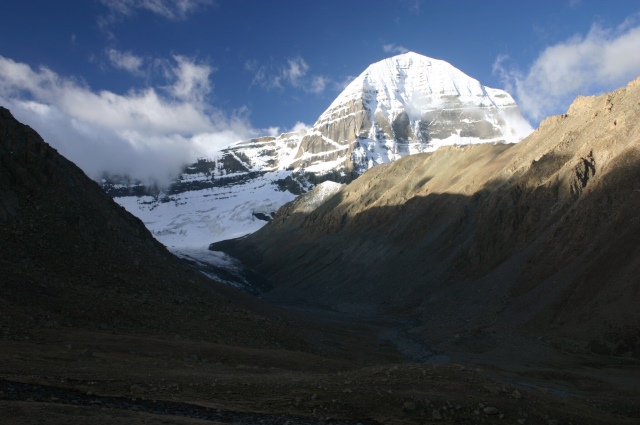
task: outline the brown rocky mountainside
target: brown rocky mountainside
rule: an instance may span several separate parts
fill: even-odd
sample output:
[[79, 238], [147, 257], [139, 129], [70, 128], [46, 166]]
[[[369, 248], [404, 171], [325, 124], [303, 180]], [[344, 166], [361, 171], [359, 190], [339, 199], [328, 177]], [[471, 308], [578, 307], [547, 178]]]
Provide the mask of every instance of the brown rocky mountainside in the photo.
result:
[[[633, 218], [623, 209], [612, 209], [609, 216], [571, 216], [577, 202], [602, 202], [599, 187], [614, 178], [630, 179], [637, 168], [615, 168], [619, 173], [608, 172], [604, 164], [618, 164], [616, 157], [633, 149], [575, 154], [589, 161], [574, 161], [575, 193], [569, 191], [554, 229], [536, 246], [529, 242], [541, 224], [527, 210], [502, 206], [527, 200], [524, 188], [514, 199], [495, 195], [496, 187], [464, 178], [517, 160], [509, 146], [445, 150], [374, 170], [308, 216], [281, 217], [265, 230], [278, 242], [292, 244], [284, 250], [292, 264], [279, 266], [302, 279], [301, 261], [307, 261], [310, 286], [291, 285], [291, 298], [301, 302], [290, 309], [271, 304], [215, 282], [189, 268], [151, 237], [140, 221], [118, 206], [75, 166], [46, 144], [32, 129], [17, 122], [6, 109], [0, 107], [0, 423], [5, 424], [284, 424], [306, 425], [317, 424], [635, 424], [640, 418], [638, 367], [632, 347], [620, 358], [560, 353], [543, 340], [525, 340], [510, 334], [510, 342], [524, 342], [506, 356], [476, 357], [491, 340], [503, 348], [505, 332], [491, 334], [521, 302], [523, 311], [534, 311], [521, 299], [549, 309], [565, 301], [564, 314], [547, 318], [549, 323], [562, 323], [560, 330], [582, 329], [572, 321], [573, 305], [589, 309], [589, 299], [553, 296], [550, 302], [536, 304], [529, 294], [547, 290], [559, 270], [578, 270], [589, 244], [613, 243], [593, 232], [574, 238], [580, 249], [575, 254], [571, 245], [555, 246], [553, 238], [562, 241], [589, 223], [594, 229], [625, 224], [619, 236], [612, 290], [591, 294], [591, 300], [618, 300], [621, 314], [597, 313], [620, 323], [631, 323], [623, 314], [633, 300], [619, 301], [631, 291], [621, 283], [630, 265]], [[532, 254], [503, 271], [486, 262], [486, 248], [509, 259], [506, 242], [517, 248], [535, 246]], [[352, 314], [303, 306], [313, 297], [348, 311], [356, 300], [371, 311], [387, 305], [388, 315]], [[593, 274], [570, 282], [595, 293], [602, 278], [603, 250], [592, 257]], [[390, 263], [406, 255], [407, 270], [390, 269], [386, 277], [373, 274], [388, 254]], [[418, 329], [414, 318], [438, 310], [446, 315], [433, 328]], [[510, 174], [534, 183], [545, 174], [547, 164], [537, 156], [541, 171], [526, 178], [528, 157], [522, 156], [522, 171]], [[369, 186], [389, 195], [364, 198], [372, 207], [368, 217], [355, 195]], [[275, 277], [276, 250], [266, 244], [261, 265]], [[412, 273], [423, 273], [425, 279], [457, 277], [447, 286], [420, 285]], [[464, 322], [470, 333], [461, 332], [458, 346], [441, 337]], [[635, 189], [632, 182], [610, 199], [613, 204], [627, 202]], [[428, 159], [446, 158], [467, 168], [441, 170]], [[632, 113], [626, 122], [616, 115], [616, 127], [638, 130]], [[564, 256], [552, 264], [543, 254], [566, 248]], [[510, 355], [527, 351], [538, 359], [514, 361]], [[425, 341], [446, 350], [435, 365], [433, 351]], [[311, 271], [332, 279], [316, 287]], [[509, 278], [525, 272], [529, 280], [496, 281], [494, 277]], [[613, 118], [620, 93], [613, 96], [613, 108], [599, 112]], [[272, 297], [286, 299], [282, 279]], [[513, 225], [495, 234], [494, 220]], [[410, 195], [421, 187], [432, 188], [420, 198]], [[547, 322], [533, 319], [520, 322], [547, 327]], [[381, 178], [395, 168], [396, 181]], [[357, 265], [361, 281], [345, 265]], [[506, 195], [514, 186], [499, 180]], [[399, 212], [421, 227], [398, 219]], [[594, 347], [609, 350], [609, 339]], [[428, 263], [438, 266], [429, 275], [425, 271]], [[486, 165], [491, 158], [501, 158], [494, 167]], [[290, 236], [275, 234], [288, 227]], [[532, 229], [523, 236], [519, 225]], [[498, 214], [488, 213], [492, 201]], [[473, 193], [473, 184], [485, 189]]]
[[433, 153], [417, 154], [370, 170], [310, 213], [293, 213], [284, 206], [274, 220], [259, 231], [243, 239], [213, 245], [215, 249], [229, 252], [273, 280], [274, 290], [267, 295], [278, 302], [307, 303], [349, 312], [387, 313], [414, 316], [419, 322], [411, 332], [447, 351], [496, 348], [496, 341], [518, 335], [549, 340], [563, 350], [640, 358], [640, 124], [640, 78], [621, 89], [598, 97], [578, 97], [565, 115], [547, 118], [531, 136], [516, 145], [480, 145], [442, 148]]

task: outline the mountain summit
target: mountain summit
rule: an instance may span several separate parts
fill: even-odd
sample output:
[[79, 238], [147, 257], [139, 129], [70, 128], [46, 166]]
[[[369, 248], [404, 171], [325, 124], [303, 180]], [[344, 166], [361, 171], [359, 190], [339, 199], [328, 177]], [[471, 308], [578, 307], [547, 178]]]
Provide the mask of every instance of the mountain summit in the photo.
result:
[[393, 161], [404, 155], [434, 150], [443, 145], [462, 145], [491, 142], [518, 142], [533, 131], [522, 116], [516, 103], [506, 91], [485, 87], [447, 62], [409, 52], [374, 63], [349, 84], [321, 116], [303, 140], [293, 164], [295, 168], [303, 167], [309, 171], [326, 171], [329, 164], [335, 166], [334, 160], [342, 159], [342, 166], [348, 170], [355, 169], [358, 175], [375, 165]]
[[173, 248], [206, 247], [211, 242], [243, 236], [259, 229], [273, 216], [279, 207], [324, 181], [348, 183], [375, 165], [392, 162], [409, 154], [432, 151], [441, 146], [489, 143], [518, 142], [531, 131], [511, 96], [504, 91], [486, 87], [446, 62], [407, 52], [371, 65], [347, 86], [311, 128], [274, 137], [268, 136], [235, 143], [222, 150], [212, 158], [203, 158], [185, 168], [181, 176], [167, 189], [159, 193], [121, 179], [108, 178], [103, 181], [103, 187], [124, 207], [142, 220], [161, 242]]

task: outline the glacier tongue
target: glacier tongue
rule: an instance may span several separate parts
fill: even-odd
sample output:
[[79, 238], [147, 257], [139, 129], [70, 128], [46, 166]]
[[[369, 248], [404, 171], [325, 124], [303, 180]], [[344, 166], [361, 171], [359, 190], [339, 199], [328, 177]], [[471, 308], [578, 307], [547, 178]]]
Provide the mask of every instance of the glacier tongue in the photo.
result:
[[[432, 151], [443, 145], [483, 143], [510, 143], [519, 141], [532, 131], [512, 97], [505, 91], [486, 87], [446, 62], [410, 52], [371, 65], [347, 86], [311, 128], [274, 137], [263, 137], [234, 143], [209, 159], [203, 159], [185, 168], [184, 173], [164, 193], [153, 193], [146, 188], [128, 184], [116, 184], [114, 180], [103, 180], [103, 187], [124, 207], [142, 220], [158, 240], [172, 249], [203, 248], [216, 241], [239, 237], [255, 231], [267, 223], [279, 207], [324, 181], [349, 182], [373, 166], [394, 161], [404, 155]], [[323, 188], [325, 195], [334, 192], [339, 187], [327, 185]]]
[[263, 226], [281, 205], [294, 199], [296, 195], [288, 191], [281, 191], [273, 182], [288, 175], [286, 172], [272, 172], [250, 179], [245, 182], [224, 187], [203, 188], [160, 197], [144, 196], [126, 196], [115, 198], [117, 202], [143, 221], [147, 227], [158, 240], [171, 249], [198, 248], [206, 248], [212, 242], [240, 237], [257, 230]]

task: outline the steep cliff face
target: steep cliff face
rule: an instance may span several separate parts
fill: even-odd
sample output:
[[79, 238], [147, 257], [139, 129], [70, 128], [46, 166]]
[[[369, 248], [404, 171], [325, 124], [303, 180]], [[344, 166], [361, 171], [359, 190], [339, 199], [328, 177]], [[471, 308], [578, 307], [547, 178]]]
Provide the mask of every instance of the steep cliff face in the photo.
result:
[[371, 65], [364, 72], [348, 85], [316, 122], [310, 134], [304, 137], [295, 158], [294, 166], [318, 170], [320, 162], [341, 160], [341, 167], [361, 173], [375, 165], [392, 161], [407, 154], [432, 151], [441, 146], [496, 142], [517, 142], [530, 133], [531, 129], [520, 113], [517, 105], [510, 95], [504, 91], [486, 87], [446, 62], [410, 52]]
[[638, 215], [640, 179], [640, 79], [624, 88], [602, 96], [577, 99], [566, 114], [545, 120], [535, 132], [519, 144], [448, 147], [435, 152], [409, 156], [389, 164], [374, 167], [309, 214], [282, 209], [268, 226], [242, 240], [228, 243], [223, 247], [271, 278], [276, 288], [269, 294], [274, 299], [303, 301], [348, 310], [367, 308], [411, 312], [422, 319], [431, 339], [491, 330], [517, 329], [577, 341], [577, 346], [609, 354], [640, 354], [639, 280], [633, 277], [640, 273], [640, 222]]

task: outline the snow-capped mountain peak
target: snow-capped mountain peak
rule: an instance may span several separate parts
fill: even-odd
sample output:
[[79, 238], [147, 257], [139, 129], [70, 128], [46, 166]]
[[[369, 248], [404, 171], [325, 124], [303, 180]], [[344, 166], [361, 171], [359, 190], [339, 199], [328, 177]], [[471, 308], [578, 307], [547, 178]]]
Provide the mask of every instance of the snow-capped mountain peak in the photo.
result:
[[349, 182], [373, 166], [390, 162], [409, 154], [432, 151], [443, 145], [480, 143], [517, 142], [532, 130], [522, 117], [512, 97], [504, 91], [486, 87], [444, 61], [409, 52], [372, 64], [352, 81], [319, 118], [312, 128], [275, 137], [269, 136], [234, 143], [211, 158], [202, 159], [188, 167], [169, 189], [161, 193], [151, 194], [143, 188], [105, 182], [105, 186], [120, 204], [142, 219], [160, 241], [176, 249], [197, 246], [250, 233], [264, 225], [280, 206], [324, 181]]
[[[385, 59], [370, 66], [347, 86], [331, 105], [329, 110], [344, 104], [360, 96], [366, 91], [377, 90], [378, 95], [377, 99], [381, 107], [394, 108], [415, 104], [416, 100], [428, 102], [428, 97], [449, 96], [458, 96], [481, 97], [486, 94], [483, 87], [477, 80], [470, 77], [448, 63], [444, 61], [423, 56], [413, 52], [409, 52], [404, 54]], [[509, 96], [509, 103], [513, 103], [513, 99]]]
[[516, 142], [527, 136], [532, 129], [522, 116], [513, 98], [505, 91], [484, 86], [476, 80], [444, 61], [427, 57], [413, 52], [408, 52], [373, 64], [351, 82], [320, 117], [313, 127], [323, 135], [342, 146], [351, 145], [347, 150], [350, 156], [344, 163], [345, 168], [354, 168], [360, 173], [376, 164], [392, 161], [406, 154], [435, 150], [442, 145], [496, 142]]

